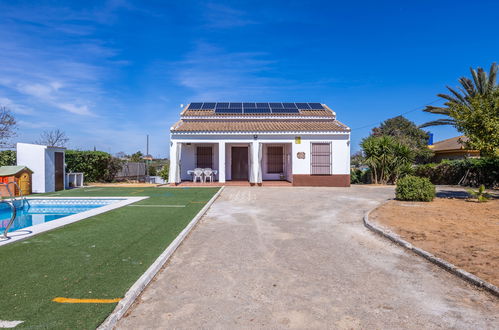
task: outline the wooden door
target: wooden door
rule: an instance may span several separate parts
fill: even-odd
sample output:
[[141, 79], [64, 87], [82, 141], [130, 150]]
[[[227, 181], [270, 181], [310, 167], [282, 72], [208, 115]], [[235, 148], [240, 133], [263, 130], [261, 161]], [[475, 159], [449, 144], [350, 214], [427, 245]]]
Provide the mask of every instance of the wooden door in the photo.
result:
[[64, 188], [64, 157], [62, 152], [55, 152], [55, 189], [56, 191], [63, 190]]
[[231, 156], [231, 172], [232, 180], [248, 180], [248, 147], [232, 147]]
[[30, 174], [26, 172], [22, 173], [19, 179], [19, 185], [24, 195], [28, 195], [31, 194], [30, 179]]

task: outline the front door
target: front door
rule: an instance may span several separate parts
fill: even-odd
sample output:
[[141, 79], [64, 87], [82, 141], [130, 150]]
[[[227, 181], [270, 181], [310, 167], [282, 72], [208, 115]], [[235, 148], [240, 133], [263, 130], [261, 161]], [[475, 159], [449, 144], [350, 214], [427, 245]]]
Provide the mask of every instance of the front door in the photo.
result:
[[55, 189], [56, 191], [63, 190], [64, 188], [64, 157], [62, 152], [55, 152]]
[[248, 147], [232, 147], [231, 157], [231, 174], [232, 180], [248, 180]]

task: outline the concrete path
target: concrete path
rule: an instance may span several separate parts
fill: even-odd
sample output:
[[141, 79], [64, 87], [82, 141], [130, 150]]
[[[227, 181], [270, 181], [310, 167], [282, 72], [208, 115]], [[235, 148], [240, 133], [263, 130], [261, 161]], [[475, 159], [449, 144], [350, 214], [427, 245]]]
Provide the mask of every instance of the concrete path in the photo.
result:
[[172, 260], [149, 286], [129, 313], [117, 326], [124, 329], [187, 328], [233, 329], [238, 328], [335, 328], [340, 329], [373, 328], [384, 329], [459, 328], [488, 329], [499, 328], [499, 299], [479, 290], [423, 259], [410, 253], [367, 230], [362, 223], [363, 213], [394, 194], [393, 189], [384, 187], [313, 188], [227, 187], [198, 226], [177, 251]]

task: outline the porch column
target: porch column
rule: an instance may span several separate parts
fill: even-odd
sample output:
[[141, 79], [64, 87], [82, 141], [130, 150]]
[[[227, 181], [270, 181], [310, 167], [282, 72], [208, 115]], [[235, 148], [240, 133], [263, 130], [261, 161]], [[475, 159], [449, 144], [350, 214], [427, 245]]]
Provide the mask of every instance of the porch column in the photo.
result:
[[225, 179], [226, 177], [226, 173], [225, 175], [226, 167], [226, 146], [225, 142], [219, 142], [218, 149], [218, 161], [219, 165], [218, 172], [218, 178], [219, 182], [223, 183], [227, 181]]
[[171, 141], [170, 152], [170, 157], [169, 172], [168, 183], [176, 183], [177, 167], [178, 160], [177, 157], [177, 144], [179, 143]]
[[251, 168], [253, 172], [253, 175], [254, 181], [250, 183], [258, 183], [259, 171], [259, 142], [257, 141], [252, 141], [250, 145], [251, 147], [251, 155], [252, 153], [251, 162], [252, 160]]

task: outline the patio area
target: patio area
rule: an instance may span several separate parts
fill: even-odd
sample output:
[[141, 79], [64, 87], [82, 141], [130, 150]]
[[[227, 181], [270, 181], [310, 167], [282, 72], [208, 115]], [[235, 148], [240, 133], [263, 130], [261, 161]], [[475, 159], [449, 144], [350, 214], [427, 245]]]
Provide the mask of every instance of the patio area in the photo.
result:
[[[167, 187], [212, 187], [231, 186], [235, 186], [246, 187], [254, 185], [247, 181], [235, 181], [217, 182], [219, 181], [211, 182], [205, 182], [207, 183], [201, 182], [183, 181], [177, 184], [168, 184]], [[292, 187], [292, 183], [287, 181], [264, 181], [257, 186], [270, 187]]]

